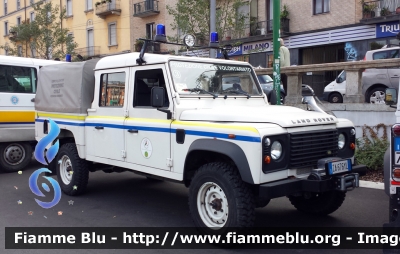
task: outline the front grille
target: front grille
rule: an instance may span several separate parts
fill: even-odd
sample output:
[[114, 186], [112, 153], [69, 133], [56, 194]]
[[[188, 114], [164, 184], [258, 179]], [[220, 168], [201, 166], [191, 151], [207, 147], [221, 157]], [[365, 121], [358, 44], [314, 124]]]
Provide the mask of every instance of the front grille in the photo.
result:
[[335, 130], [328, 130], [298, 133], [290, 134], [290, 161], [289, 168], [298, 168], [311, 167], [316, 168], [318, 160], [324, 158], [329, 157], [333, 157], [337, 156], [338, 152], [338, 132], [335, 128]]

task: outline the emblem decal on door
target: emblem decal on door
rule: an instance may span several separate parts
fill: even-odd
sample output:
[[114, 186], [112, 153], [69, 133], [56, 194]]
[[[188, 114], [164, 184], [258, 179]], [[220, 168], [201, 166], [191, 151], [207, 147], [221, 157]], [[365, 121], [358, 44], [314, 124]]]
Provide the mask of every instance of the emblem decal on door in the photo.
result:
[[18, 104], [19, 100], [17, 96], [12, 96], [11, 99], [11, 103], [14, 105]]
[[148, 138], [144, 138], [141, 143], [141, 149], [142, 155], [146, 158], [150, 158], [152, 154], [152, 146], [151, 142]]

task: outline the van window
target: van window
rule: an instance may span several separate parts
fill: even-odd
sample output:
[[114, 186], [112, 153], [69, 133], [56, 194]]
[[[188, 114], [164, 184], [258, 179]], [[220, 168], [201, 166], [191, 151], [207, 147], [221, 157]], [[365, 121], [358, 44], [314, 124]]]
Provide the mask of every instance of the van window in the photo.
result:
[[124, 103], [125, 91], [125, 79], [126, 73], [122, 72], [120, 73], [112, 73], [102, 74], [101, 77], [100, 95], [99, 106], [104, 107], [123, 107]]
[[391, 50], [387, 50], [379, 52], [374, 53], [373, 56], [373, 60], [384, 59], [399, 58], [399, 50], [397, 49], [393, 49]]
[[32, 67], [10, 66], [4, 65], [0, 65], [0, 92], [28, 93], [36, 93], [37, 77], [37, 73], [36, 68]]

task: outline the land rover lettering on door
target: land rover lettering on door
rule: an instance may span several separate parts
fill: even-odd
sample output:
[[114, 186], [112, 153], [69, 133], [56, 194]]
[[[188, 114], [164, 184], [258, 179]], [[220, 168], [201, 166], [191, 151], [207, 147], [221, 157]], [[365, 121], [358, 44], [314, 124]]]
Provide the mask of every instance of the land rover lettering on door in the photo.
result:
[[[189, 206], [195, 225], [202, 230], [225, 230], [229, 227], [247, 227], [254, 224], [255, 208], [266, 206], [271, 199], [288, 196], [293, 205], [300, 211], [318, 214], [330, 214], [339, 208], [344, 200], [346, 192], [358, 186], [358, 174], [354, 172], [353, 160], [355, 144], [355, 131], [352, 122], [323, 113], [307, 111], [294, 107], [270, 105], [260, 86], [253, 69], [248, 63], [216, 59], [205, 59], [165, 55], [146, 54], [141, 58], [138, 52], [65, 65], [44, 67], [41, 73], [36, 106], [37, 113], [36, 124], [37, 141], [44, 137], [48, 118], [56, 121], [61, 129], [59, 159], [70, 162], [58, 164], [56, 172], [62, 189], [68, 195], [82, 194], [87, 186], [89, 171], [103, 170], [107, 172], [131, 171], [152, 178], [177, 181], [189, 186]], [[52, 97], [52, 91], [48, 87], [53, 79], [64, 79], [65, 83], [59, 91], [60, 97]], [[61, 177], [69, 171], [73, 171], [72, 175]]]

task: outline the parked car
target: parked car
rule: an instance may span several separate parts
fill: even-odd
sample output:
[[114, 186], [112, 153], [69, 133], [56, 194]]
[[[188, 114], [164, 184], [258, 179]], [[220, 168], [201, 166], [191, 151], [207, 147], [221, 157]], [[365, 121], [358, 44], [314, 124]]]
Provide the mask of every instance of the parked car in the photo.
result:
[[[400, 68], [379, 69], [373, 68], [371, 69], [366, 69], [362, 74], [362, 92], [365, 97], [365, 102], [375, 104], [384, 104], [385, 92], [385, 88], [397, 88], [399, 82], [400, 72]], [[342, 71], [335, 80], [325, 87], [323, 95], [323, 99], [332, 103], [342, 103], [346, 92], [346, 72]], [[376, 60], [383, 59], [398, 58], [399, 56], [400, 47], [391, 47], [389, 48], [385, 48], [367, 51], [364, 60]]]
[[[273, 89], [273, 79], [268, 75], [257, 75], [257, 77], [264, 92], [267, 96], [268, 97], [268, 101], [270, 101], [270, 98], [271, 92]], [[281, 102], [283, 105], [286, 94], [286, 93], [284, 88], [282, 84], [281, 85], [280, 87], [281, 91], [280, 90], [281, 98]]]

